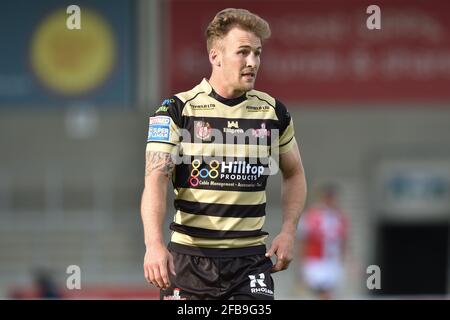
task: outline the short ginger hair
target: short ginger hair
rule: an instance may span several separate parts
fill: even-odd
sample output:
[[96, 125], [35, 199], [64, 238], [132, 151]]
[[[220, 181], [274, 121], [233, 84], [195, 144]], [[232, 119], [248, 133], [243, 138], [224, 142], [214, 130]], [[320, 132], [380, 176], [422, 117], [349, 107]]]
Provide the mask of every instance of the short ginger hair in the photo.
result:
[[208, 53], [211, 49], [216, 41], [224, 38], [233, 27], [238, 27], [244, 30], [252, 32], [263, 41], [269, 38], [271, 34], [271, 31], [268, 23], [262, 18], [245, 9], [227, 8], [217, 13], [213, 20], [209, 24], [206, 30], [207, 46]]

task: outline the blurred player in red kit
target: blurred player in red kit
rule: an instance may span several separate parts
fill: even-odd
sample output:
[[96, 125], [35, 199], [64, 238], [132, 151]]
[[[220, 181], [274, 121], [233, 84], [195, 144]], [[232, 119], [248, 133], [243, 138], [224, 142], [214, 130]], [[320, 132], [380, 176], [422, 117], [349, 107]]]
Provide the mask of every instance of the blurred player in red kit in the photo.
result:
[[298, 236], [300, 240], [299, 252], [300, 266], [300, 276], [304, 284], [320, 299], [332, 299], [335, 292], [342, 280], [343, 274], [343, 263], [348, 233], [348, 220], [346, 216], [338, 206], [337, 201], [337, 190], [335, 186], [331, 185], [327, 185], [319, 189], [318, 197], [318, 201], [305, 210], [300, 221], [298, 231]]

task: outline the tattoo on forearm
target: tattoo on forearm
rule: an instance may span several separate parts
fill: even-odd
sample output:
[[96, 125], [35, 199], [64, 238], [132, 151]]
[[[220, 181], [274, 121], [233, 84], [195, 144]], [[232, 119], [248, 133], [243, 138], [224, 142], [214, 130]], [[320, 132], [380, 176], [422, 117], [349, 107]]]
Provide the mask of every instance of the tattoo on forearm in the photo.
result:
[[152, 171], [157, 170], [163, 173], [168, 177], [171, 175], [174, 169], [175, 165], [173, 161], [170, 153], [162, 152], [158, 152], [148, 151], [146, 154], [146, 166], [145, 175], [148, 176]]

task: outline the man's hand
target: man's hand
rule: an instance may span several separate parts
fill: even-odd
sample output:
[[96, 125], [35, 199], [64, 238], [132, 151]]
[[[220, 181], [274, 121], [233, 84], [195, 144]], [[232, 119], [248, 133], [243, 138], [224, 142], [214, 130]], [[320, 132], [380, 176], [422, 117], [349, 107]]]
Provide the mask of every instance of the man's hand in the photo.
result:
[[293, 259], [293, 252], [295, 236], [290, 234], [286, 232], [282, 232], [275, 237], [269, 250], [267, 252], [265, 256], [271, 258], [275, 253], [277, 260], [271, 271], [273, 273], [287, 269], [290, 263]]
[[146, 249], [143, 268], [146, 280], [162, 290], [170, 286], [169, 275], [169, 271], [175, 276], [175, 271], [173, 257], [169, 252], [164, 244], [162, 228], [166, 211], [167, 184], [174, 168], [171, 154], [163, 152], [147, 151], [146, 158], [145, 187], [142, 195], [141, 206], [141, 213], [144, 229]]
[[267, 251], [266, 256], [271, 258], [274, 253], [277, 257], [277, 260], [271, 271], [274, 273], [283, 270], [287, 269], [290, 263], [293, 259], [295, 236], [300, 215], [303, 209], [306, 195], [306, 181], [299, 151], [297, 144], [294, 139], [294, 144], [290, 151], [280, 155], [280, 166], [283, 176], [282, 184], [283, 222], [280, 233], [275, 237], [269, 250]]
[[170, 253], [167, 249], [164, 244], [160, 243], [155, 244], [147, 247], [144, 259], [144, 273], [145, 277], [149, 283], [151, 283], [160, 289], [167, 289], [170, 285], [169, 275], [168, 272], [172, 273], [175, 277], [176, 274], [172, 255]]

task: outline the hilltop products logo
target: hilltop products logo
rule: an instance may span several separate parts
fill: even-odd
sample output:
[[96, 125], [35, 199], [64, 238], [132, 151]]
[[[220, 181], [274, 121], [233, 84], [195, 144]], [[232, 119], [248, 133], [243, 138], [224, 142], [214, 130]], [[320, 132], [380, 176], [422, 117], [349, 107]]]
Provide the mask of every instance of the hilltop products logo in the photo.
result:
[[200, 184], [200, 180], [197, 178], [199, 177], [204, 179], [210, 177], [208, 178], [215, 179], [219, 174], [218, 169], [220, 165], [218, 161], [216, 160], [211, 161], [209, 165], [210, 169], [204, 168], [203, 168], [199, 170], [200, 164], [201, 166], [201, 161], [197, 159], [194, 159], [191, 164], [193, 169], [191, 171], [191, 176], [189, 180], [189, 182], [192, 187], [196, 187]]
[[253, 165], [249, 163], [248, 164], [245, 160], [243, 161], [223, 162], [221, 165], [221, 179], [244, 180], [257, 180], [264, 172], [264, 166], [260, 165]]
[[191, 164], [192, 168], [189, 183], [192, 187], [196, 187], [203, 182], [199, 178], [203, 179], [214, 180], [218, 178], [222, 180], [243, 181], [257, 181], [264, 173], [265, 167], [261, 165], [253, 165], [244, 161], [238, 161], [220, 162], [216, 160], [212, 160], [209, 164], [209, 168], [200, 168], [202, 162], [198, 159], [194, 159]]

